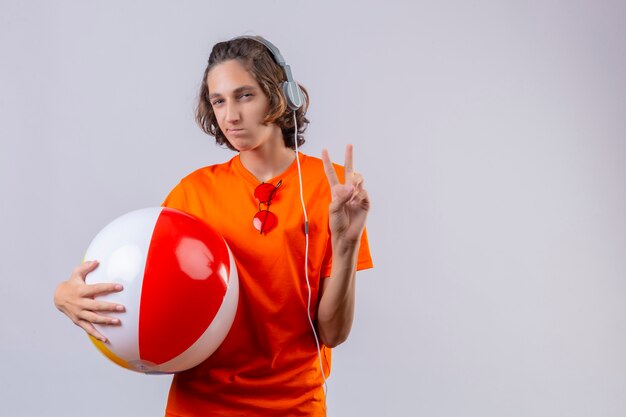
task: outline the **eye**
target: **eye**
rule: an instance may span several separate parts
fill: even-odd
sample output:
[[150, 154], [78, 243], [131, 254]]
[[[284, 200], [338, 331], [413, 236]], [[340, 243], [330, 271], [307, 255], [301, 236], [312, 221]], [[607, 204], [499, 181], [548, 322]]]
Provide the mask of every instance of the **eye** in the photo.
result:
[[242, 93], [244, 94], [240, 95], [240, 98], [244, 98], [251, 97], [254, 95], [251, 93]]
[[218, 99], [214, 100], [211, 104], [214, 106], [220, 104], [222, 104], [220, 103], [224, 100], [220, 99]]

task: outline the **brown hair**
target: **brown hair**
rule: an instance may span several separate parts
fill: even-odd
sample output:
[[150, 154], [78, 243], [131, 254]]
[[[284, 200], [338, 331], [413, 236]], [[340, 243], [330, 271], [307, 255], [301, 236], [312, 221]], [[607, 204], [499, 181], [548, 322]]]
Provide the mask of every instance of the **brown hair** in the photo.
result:
[[[208, 64], [204, 72], [196, 112], [196, 121], [201, 129], [206, 133], [215, 137], [217, 144], [226, 146], [232, 150], [236, 150], [229, 142], [219, 127], [209, 99], [207, 76], [211, 69], [221, 63], [233, 59], [238, 60], [255, 79], [270, 102], [270, 109], [263, 123], [275, 123], [281, 129], [285, 146], [295, 150], [293, 111], [288, 107], [280, 85], [286, 78], [283, 70], [275, 61], [271, 53], [266, 46], [254, 40], [242, 38], [218, 43], [214, 45], [208, 60]], [[305, 143], [303, 135], [309, 121], [305, 116], [309, 103], [308, 91], [300, 85], [305, 97], [304, 105], [295, 112], [298, 126], [298, 147]]]

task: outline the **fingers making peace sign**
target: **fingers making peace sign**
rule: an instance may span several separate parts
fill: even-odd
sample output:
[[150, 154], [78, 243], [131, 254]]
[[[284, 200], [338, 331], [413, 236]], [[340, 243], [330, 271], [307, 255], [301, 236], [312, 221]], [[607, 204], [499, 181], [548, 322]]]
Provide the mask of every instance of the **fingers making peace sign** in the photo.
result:
[[367, 192], [363, 186], [364, 180], [362, 175], [354, 172], [353, 153], [353, 147], [350, 143], [346, 148], [344, 170], [344, 182], [341, 183], [333, 166], [327, 150], [322, 150], [322, 158], [326, 175], [331, 189], [332, 200], [329, 209], [329, 222], [332, 238], [356, 243], [360, 241], [361, 235], [365, 227], [366, 219], [371, 204]]

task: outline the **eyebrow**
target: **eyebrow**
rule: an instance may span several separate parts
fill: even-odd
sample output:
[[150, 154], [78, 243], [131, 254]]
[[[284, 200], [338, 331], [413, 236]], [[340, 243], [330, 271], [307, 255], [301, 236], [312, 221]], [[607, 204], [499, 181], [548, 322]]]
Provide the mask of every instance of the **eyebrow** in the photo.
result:
[[[248, 85], [244, 85], [233, 90], [233, 94], [238, 94], [244, 91], [251, 90], [255, 90], [257, 89], [253, 86]], [[213, 93], [209, 94], [209, 99], [211, 99], [223, 96], [219, 93]]]

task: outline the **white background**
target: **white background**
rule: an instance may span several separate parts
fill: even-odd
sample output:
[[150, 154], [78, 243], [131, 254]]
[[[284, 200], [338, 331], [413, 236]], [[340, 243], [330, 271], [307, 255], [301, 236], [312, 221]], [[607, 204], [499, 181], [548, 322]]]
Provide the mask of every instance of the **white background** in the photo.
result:
[[83, 332], [52, 306], [53, 290], [81, 260], [90, 239], [111, 219], [137, 208], [158, 205], [183, 175], [197, 168], [229, 159], [234, 153], [219, 148], [194, 125], [193, 114], [197, 92], [212, 44], [242, 34], [263, 34], [280, 48], [298, 81], [308, 88], [312, 100], [305, 152], [317, 156], [327, 146], [334, 160], [342, 164], [345, 143], [355, 143], [356, 169], [364, 174], [373, 203], [368, 225], [375, 269], [359, 273], [357, 318], [349, 341], [335, 350], [328, 408], [331, 416], [585, 416], [626, 416], [626, 54], [625, 3], [621, 1], [456, 1], [452, 2], [282, 1], [0, 1], [0, 338], [0, 401], [3, 416], [157, 416], [163, 413], [170, 378], [135, 374], [112, 365], [93, 348]]

